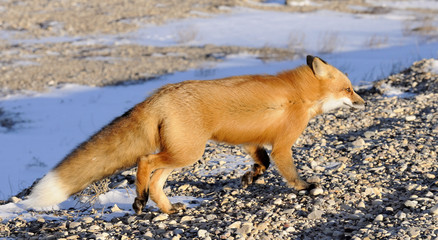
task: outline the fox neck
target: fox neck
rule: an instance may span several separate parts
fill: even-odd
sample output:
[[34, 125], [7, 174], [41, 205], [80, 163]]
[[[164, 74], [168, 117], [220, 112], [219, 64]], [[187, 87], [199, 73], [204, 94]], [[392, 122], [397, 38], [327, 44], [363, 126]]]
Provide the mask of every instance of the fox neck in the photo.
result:
[[299, 100], [308, 110], [310, 119], [324, 112], [323, 105], [325, 99], [327, 98], [325, 90], [326, 88], [321, 80], [317, 78], [309, 67], [304, 65], [293, 70], [284, 72], [279, 74], [278, 77], [289, 82], [291, 86], [292, 92]]

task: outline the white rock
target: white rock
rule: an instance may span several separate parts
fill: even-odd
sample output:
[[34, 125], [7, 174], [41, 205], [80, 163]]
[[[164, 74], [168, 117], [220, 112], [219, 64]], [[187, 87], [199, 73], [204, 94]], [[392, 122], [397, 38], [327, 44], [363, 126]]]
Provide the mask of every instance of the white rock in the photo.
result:
[[93, 231], [97, 231], [101, 229], [98, 225], [93, 225], [89, 227], [88, 230]]
[[324, 190], [321, 188], [315, 188], [311, 190], [310, 193], [312, 196], [315, 196], [323, 194]]
[[366, 206], [364, 202], [365, 201], [360, 201], [357, 206], [359, 208], [365, 208]]
[[316, 176], [312, 176], [312, 177], [307, 178], [307, 182], [310, 183], [320, 183], [321, 181], [320, 177]]
[[69, 224], [69, 228], [72, 229], [76, 228], [82, 225], [81, 224], [80, 222], [72, 222]]
[[374, 220], [375, 222], [379, 222], [383, 221], [383, 216], [384, 215], [380, 214], [379, 215], [378, 214]]
[[394, 216], [397, 218], [401, 220], [405, 219], [407, 215], [405, 215], [407, 214], [401, 211], [400, 211]]
[[92, 217], [86, 216], [82, 218], [82, 221], [86, 223], [91, 223], [94, 219]]
[[320, 210], [315, 210], [311, 212], [308, 216], [309, 219], [320, 219], [324, 213], [324, 211]]
[[154, 218], [153, 217], [153, 221], [162, 221], [168, 219], [168, 216], [170, 215], [163, 213], [165, 214], [161, 214], [159, 215]]
[[111, 209], [112, 212], [118, 212], [122, 210], [117, 206], [119, 205], [115, 204], [114, 205]]
[[193, 221], [194, 219], [194, 217], [192, 216], [183, 216], [180, 221], [182, 223], [188, 221]]
[[417, 206], [418, 202], [419, 201], [412, 200], [408, 200], [407, 201], [406, 200], [404, 204], [406, 207], [415, 208]]
[[430, 213], [434, 215], [438, 215], [438, 204], [435, 205], [435, 206], [430, 209]]
[[198, 237], [203, 238], [205, 238], [207, 236], [208, 232], [206, 230], [202, 229], [201, 228], [198, 232]]
[[405, 117], [406, 121], [414, 121], [416, 118], [416, 116], [412, 115], [408, 116]]
[[109, 233], [103, 232], [101, 233], [100, 233], [96, 235], [96, 239], [100, 240], [103, 239], [101, 240], [108, 239], [109, 239]]
[[227, 228], [235, 229], [240, 228], [241, 222], [239, 221], [237, 221], [235, 222], [228, 226], [230, 227]]
[[408, 230], [409, 235], [413, 238], [416, 238], [420, 233], [420, 229], [417, 227], [410, 227]]
[[362, 138], [358, 138], [358, 139], [352, 142], [353, 147], [358, 148], [364, 147], [365, 146], [365, 142]]

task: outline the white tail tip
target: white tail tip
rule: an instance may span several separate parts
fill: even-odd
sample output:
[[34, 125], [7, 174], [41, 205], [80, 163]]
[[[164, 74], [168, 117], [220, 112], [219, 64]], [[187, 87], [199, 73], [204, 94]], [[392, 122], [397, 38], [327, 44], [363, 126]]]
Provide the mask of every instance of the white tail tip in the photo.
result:
[[58, 175], [55, 171], [51, 171], [43, 177], [37, 184], [33, 189], [28, 199], [22, 202], [27, 208], [40, 209], [44, 209], [48, 207], [54, 206], [54, 208], [58, 208], [55, 205], [64, 201], [69, 198], [69, 194], [63, 188]]

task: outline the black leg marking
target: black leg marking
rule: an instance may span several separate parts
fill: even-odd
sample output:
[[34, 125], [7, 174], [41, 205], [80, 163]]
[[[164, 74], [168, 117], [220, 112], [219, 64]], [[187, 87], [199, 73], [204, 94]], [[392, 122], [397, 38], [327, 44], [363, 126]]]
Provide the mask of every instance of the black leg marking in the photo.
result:
[[270, 159], [266, 151], [263, 147], [257, 147], [255, 151], [249, 152], [249, 153], [254, 160], [255, 162], [252, 170], [245, 173], [242, 177], [242, 187], [245, 188], [249, 185], [256, 181], [266, 170], [270, 165]]
[[144, 199], [139, 199], [141, 198], [136, 197], [132, 206], [134, 211], [138, 215], [142, 213], [144, 207], [146, 206], [149, 195], [149, 193], [148, 191], [144, 191]]

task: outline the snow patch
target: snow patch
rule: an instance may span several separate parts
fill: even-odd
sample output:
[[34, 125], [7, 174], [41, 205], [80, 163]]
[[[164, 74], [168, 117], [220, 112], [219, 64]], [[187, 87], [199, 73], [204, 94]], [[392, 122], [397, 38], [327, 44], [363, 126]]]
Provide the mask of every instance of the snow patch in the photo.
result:
[[434, 59], [427, 68], [426, 70], [427, 72], [431, 72], [433, 74], [438, 74], [438, 60], [436, 59]]

